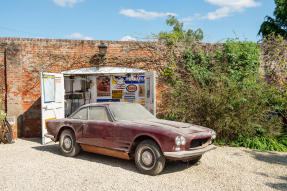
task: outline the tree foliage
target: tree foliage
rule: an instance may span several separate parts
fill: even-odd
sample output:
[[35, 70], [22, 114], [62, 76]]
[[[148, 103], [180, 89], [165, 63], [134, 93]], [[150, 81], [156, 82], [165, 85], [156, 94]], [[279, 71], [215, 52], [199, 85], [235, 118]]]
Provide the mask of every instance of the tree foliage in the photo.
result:
[[171, 27], [173, 27], [172, 31], [168, 32], [160, 32], [157, 37], [159, 41], [162, 41], [167, 43], [170, 45], [176, 42], [184, 42], [201, 41], [203, 38], [203, 32], [200, 28], [195, 30], [190, 29], [186, 30], [183, 29], [184, 26], [185, 25], [173, 16], [170, 15], [166, 21], [166, 24]]
[[[278, 136], [282, 131], [282, 119], [276, 108], [275, 101], [281, 102], [274, 95], [276, 88], [265, 82], [263, 78], [259, 73], [260, 61], [260, 53], [258, 45], [256, 43], [245, 41], [229, 40], [223, 44], [222, 50], [217, 49], [215, 52], [204, 52], [200, 46], [196, 46], [192, 48], [187, 47], [181, 60], [175, 64], [175, 69], [171, 77], [170, 90], [166, 95], [164, 117], [168, 119], [183, 121], [208, 127], [216, 130], [218, 136], [217, 140], [227, 144], [238, 139], [237, 143], [240, 145], [242, 140], [237, 137], [243, 137], [249, 138], [256, 136], [274, 138]], [[250, 141], [264, 140], [263, 139], [246, 139], [246, 141]]]
[[267, 16], [266, 15], [265, 20], [261, 25], [258, 35], [262, 35], [264, 37], [273, 34], [282, 36], [284, 39], [287, 39], [287, 0], [275, 0], [276, 7], [273, 14], [276, 17], [274, 18]]

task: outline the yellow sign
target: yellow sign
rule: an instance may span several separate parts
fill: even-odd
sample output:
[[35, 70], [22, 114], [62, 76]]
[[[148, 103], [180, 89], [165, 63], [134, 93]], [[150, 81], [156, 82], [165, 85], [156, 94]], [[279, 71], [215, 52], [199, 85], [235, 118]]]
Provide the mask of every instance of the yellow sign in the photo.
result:
[[123, 91], [121, 90], [112, 90], [112, 99], [122, 99], [123, 95]]
[[146, 104], [145, 99], [140, 99], [139, 102], [141, 105], [145, 105]]

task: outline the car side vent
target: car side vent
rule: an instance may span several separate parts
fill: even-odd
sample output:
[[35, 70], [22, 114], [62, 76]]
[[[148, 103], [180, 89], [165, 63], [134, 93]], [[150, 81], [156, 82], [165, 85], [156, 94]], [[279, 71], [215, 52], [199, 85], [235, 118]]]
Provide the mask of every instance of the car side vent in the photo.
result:
[[208, 139], [209, 138], [206, 138], [202, 139], [195, 139], [190, 142], [190, 148], [193, 148], [200, 147], [206, 143], [207, 143]]

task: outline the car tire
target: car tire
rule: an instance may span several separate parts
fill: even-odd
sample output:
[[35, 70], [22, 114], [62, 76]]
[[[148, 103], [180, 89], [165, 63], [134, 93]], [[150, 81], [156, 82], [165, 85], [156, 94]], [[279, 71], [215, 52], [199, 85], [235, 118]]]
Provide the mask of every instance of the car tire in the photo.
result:
[[68, 129], [66, 129], [61, 133], [59, 141], [59, 146], [61, 153], [65, 156], [69, 157], [73, 157], [77, 155], [80, 151], [80, 146], [76, 141], [76, 139], [73, 131]]
[[160, 174], [164, 168], [166, 159], [165, 158], [162, 153], [160, 148], [159, 147], [154, 141], [150, 140], [143, 140], [137, 147], [135, 153], [135, 163], [137, 168], [141, 173], [150, 175], [154, 176]]

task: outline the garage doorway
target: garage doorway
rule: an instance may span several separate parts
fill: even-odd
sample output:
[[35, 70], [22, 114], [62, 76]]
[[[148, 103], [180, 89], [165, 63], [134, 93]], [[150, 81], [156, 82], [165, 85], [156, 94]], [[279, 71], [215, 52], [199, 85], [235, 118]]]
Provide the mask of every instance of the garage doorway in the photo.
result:
[[121, 67], [89, 67], [91, 68], [86, 68], [64, 71], [60, 74], [52, 73], [41, 73], [41, 99], [42, 121], [42, 143], [45, 144], [51, 141], [51, 140], [43, 136], [47, 132], [46, 127], [46, 123], [48, 120], [64, 118], [68, 116], [83, 105], [91, 103], [108, 102], [125, 102], [138, 103], [142, 105], [156, 116], [156, 73], [153, 71], [148, 71], [140, 69]]

